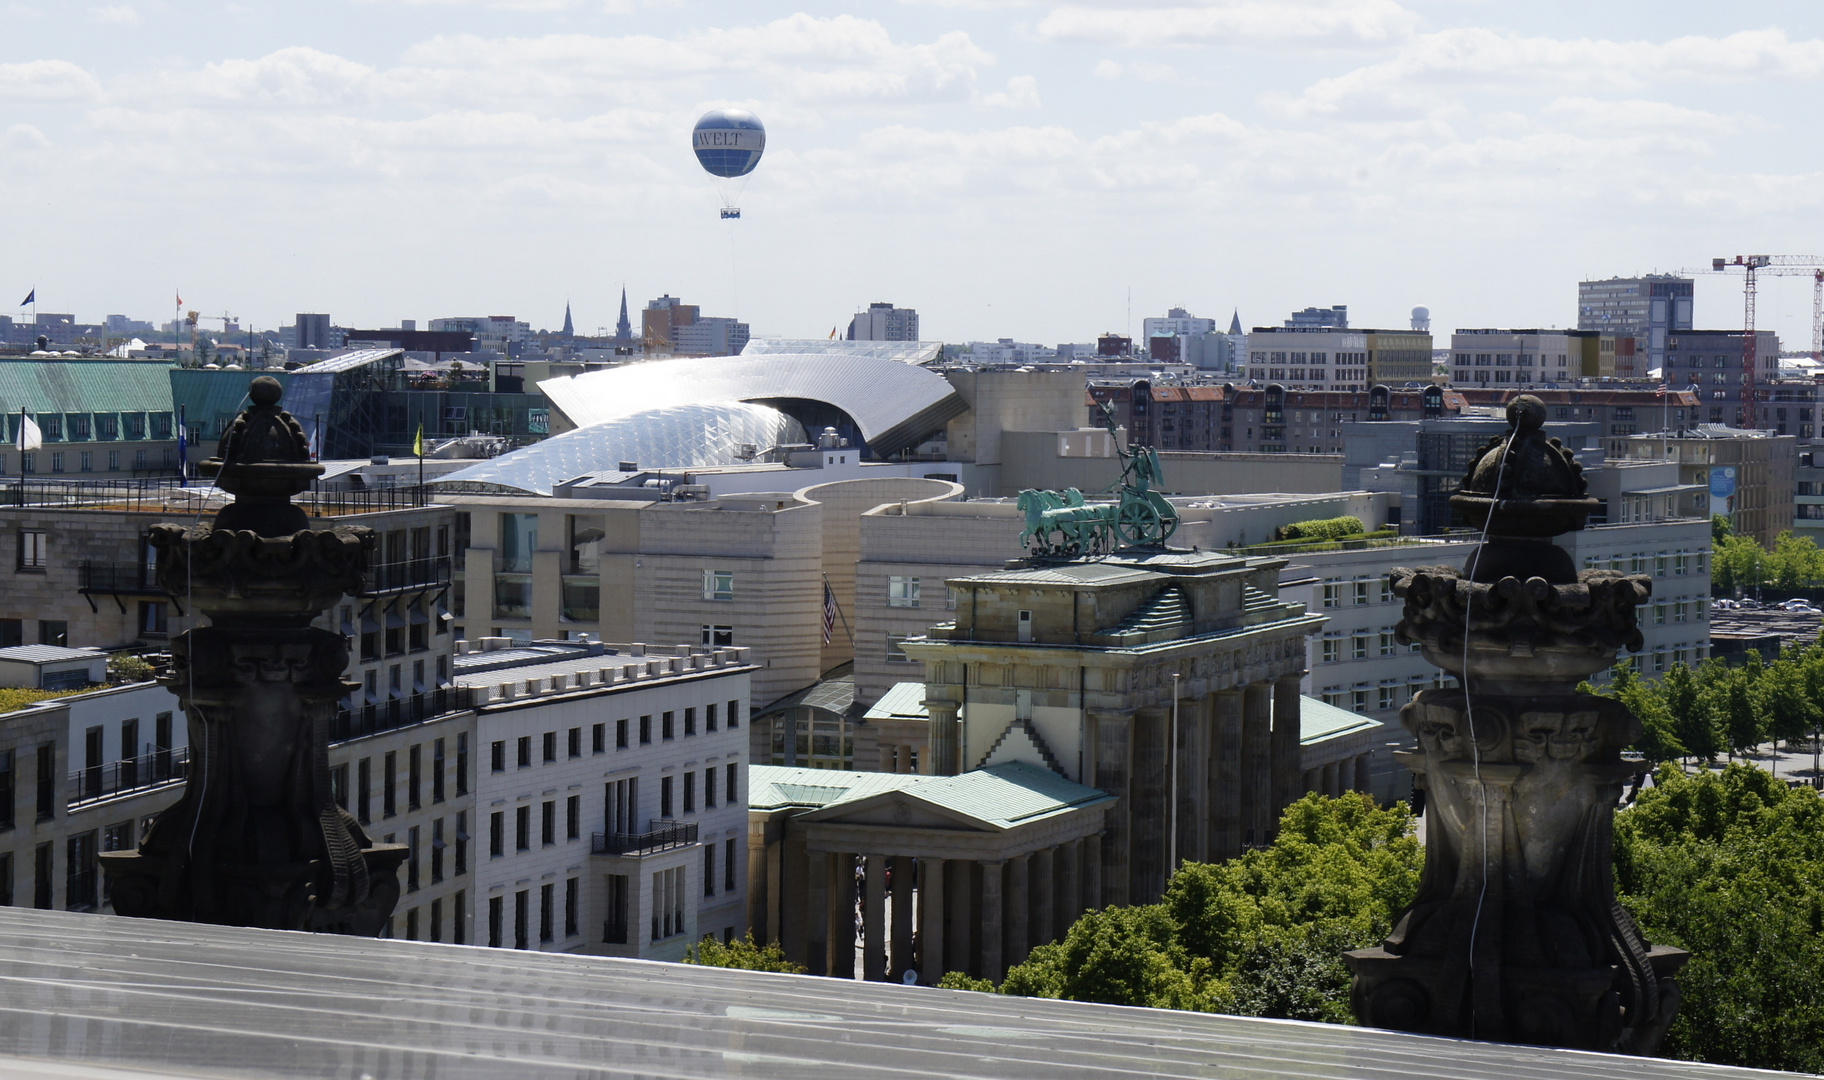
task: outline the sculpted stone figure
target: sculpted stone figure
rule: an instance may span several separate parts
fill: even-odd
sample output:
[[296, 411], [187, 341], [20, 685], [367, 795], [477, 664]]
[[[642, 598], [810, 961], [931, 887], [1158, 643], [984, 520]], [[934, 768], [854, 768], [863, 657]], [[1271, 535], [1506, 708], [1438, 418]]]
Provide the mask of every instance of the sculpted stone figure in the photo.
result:
[[1421, 646], [1429, 662], [1457, 676], [1457, 687], [1422, 691], [1401, 713], [1419, 748], [1400, 755], [1426, 793], [1427, 859], [1418, 893], [1381, 947], [1348, 953], [1355, 1012], [1363, 1024], [1443, 1035], [1641, 1054], [1656, 1049], [1680, 1003], [1674, 975], [1689, 954], [1648, 943], [1615, 898], [1611, 849], [1613, 815], [1624, 786], [1646, 767], [1620, 755], [1639, 735], [1639, 722], [1619, 701], [1576, 692], [1577, 682], [1610, 666], [1619, 648], [1642, 648], [1634, 612], [1652, 590], [1648, 576], [1577, 570], [1552, 537], [1580, 527], [1594, 506], [1573, 453], [1543, 433], [1544, 406], [1526, 395], [1508, 406], [1509, 431], [1482, 448], [1451, 504], [1487, 537], [1462, 568], [1395, 569], [1392, 585], [1406, 601], [1398, 640]]
[[173, 641], [171, 663], [159, 678], [181, 700], [188, 722], [192, 766], [184, 796], [159, 817], [139, 850], [102, 855], [114, 909], [123, 915], [373, 936], [382, 930], [398, 898], [397, 868], [407, 852], [403, 845], [376, 845], [331, 796], [326, 740], [338, 701], [357, 687], [343, 678], [349, 657], [343, 637], [309, 624], [340, 597], [359, 591], [375, 537], [369, 529], [346, 526], [316, 531], [291, 499], [323, 471], [309, 459], [306, 437], [298, 423], [278, 406], [283, 390], [275, 379], [261, 376], [250, 387], [251, 406], [234, 421], [202, 471], [235, 497], [208, 526], [156, 525], [149, 539], [158, 552], [159, 582], [175, 599], [209, 617], [211, 625], [190, 630]]

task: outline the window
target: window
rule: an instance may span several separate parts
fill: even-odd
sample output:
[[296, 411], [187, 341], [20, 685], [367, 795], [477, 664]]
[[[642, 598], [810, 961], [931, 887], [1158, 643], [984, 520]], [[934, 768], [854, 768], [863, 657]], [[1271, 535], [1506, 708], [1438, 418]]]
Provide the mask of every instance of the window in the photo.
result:
[[886, 661], [896, 663], [914, 663], [913, 658], [903, 650], [903, 643], [914, 635], [900, 634], [888, 634], [886, 640]]
[[541, 845], [546, 846], [553, 846], [556, 842], [556, 804], [554, 800], [547, 800], [541, 804]]
[[331, 768], [330, 773], [330, 782], [332, 799], [341, 809], [349, 810], [348, 765], [344, 764]]
[[1340, 649], [1340, 639], [1327, 637], [1322, 640], [1321, 650], [1322, 662], [1327, 663], [1334, 663], [1338, 661]]
[[504, 855], [504, 812], [498, 811], [490, 814], [490, 857], [500, 857]]
[[445, 801], [445, 754], [446, 740], [438, 739], [433, 741], [432, 762], [432, 803], [440, 803]]
[[603, 942], [611, 944], [626, 944], [629, 930], [629, 880], [627, 875], [608, 875], [606, 879], [606, 891], [605, 916], [603, 926]]
[[356, 814], [358, 821], [364, 824], [371, 824], [371, 758], [363, 758], [358, 761], [357, 774], [357, 807]]
[[654, 941], [666, 939], [683, 932], [684, 867], [656, 871], [652, 877], [652, 900], [650, 921], [651, 937]]
[[661, 739], [668, 741], [673, 740], [675, 735], [674, 726], [674, 711], [665, 711], [661, 718]]
[[727, 704], [727, 728], [732, 729], [737, 727], [739, 723], [739, 700], [730, 700]]
[[714, 732], [717, 730], [718, 718], [718, 704], [712, 703], [705, 706], [705, 728], [706, 732]]
[[688, 707], [684, 709], [684, 735], [688, 737], [696, 735], [696, 709], [693, 707]]
[[491, 742], [491, 771], [495, 773], [505, 772], [505, 740]]
[[407, 848], [408, 847], [406, 885], [408, 892], [417, 891], [420, 887], [420, 826], [411, 826], [408, 830]]
[[488, 932], [488, 947], [500, 948], [502, 944], [504, 898], [499, 896], [489, 897]]
[[525, 889], [515, 892], [515, 943], [514, 948], [522, 950], [528, 948], [529, 893]]
[[51, 454], [51, 471], [54, 473], [62, 473], [65, 471], [64, 462], [65, 456], [62, 451], [53, 451]]
[[713, 766], [704, 770], [704, 809], [714, 809], [716, 805], [716, 770]]
[[714, 601], [732, 601], [734, 597], [733, 572], [726, 570], [706, 570], [702, 571], [702, 599]]
[[1382, 629], [1379, 638], [1379, 656], [1391, 656], [1397, 653], [1397, 644], [1393, 628], [1387, 627]]
[[467, 847], [469, 836], [467, 831], [468, 811], [459, 811], [456, 817], [455, 828], [455, 844], [453, 874], [460, 876], [467, 872]]
[[389, 751], [384, 755], [382, 784], [383, 790], [383, 817], [394, 817], [397, 812], [397, 751]]
[[703, 852], [703, 893], [705, 897], [715, 896], [715, 858], [717, 851], [716, 845], [712, 843], [704, 845]]
[[737, 803], [738, 763], [730, 763], [725, 766], [725, 804], [733, 806]]
[[93, 452], [85, 450], [79, 453], [79, 471], [84, 472], [93, 472]]
[[517, 767], [522, 769], [531, 767], [532, 763], [531, 736], [520, 736], [517, 741]]
[[616, 720], [616, 750], [623, 750], [629, 748], [629, 721], [626, 717]]
[[733, 629], [731, 625], [718, 625], [702, 624], [700, 636], [702, 646], [708, 648], [716, 648], [729, 647], [733, 645]]
[[565, 906], [564, 929], [566, 937], [573, 937], [579, 933], [578, 924], [579, 896], [579, 879], [573, 877], [567, 879], [565, 885]]
[[557, 759], [557, 734], [554, 730], [543, 734], [542, 744], [543, 758], [543, 763], [554, 763]]
[[516, 851], [529, 851], [531, 846], [530, 838], [531, 834], [531, 806], [523, 805], [516, 808]]
[[44, 572], [47, 568], [47, 533], [42, 530], [21, 529], [18, 534], [17, 562], [16, 569], [22, 572]]
[[66, 878], [66, 910], [92, 913], [98, 908], [99, 870], [97, 861], [98, 835], [94, 830], [69, 837], [67, 841]]
[[1365, 632], [1352, 635], [1352, 655], [1354, 659], [1366, 659], [1368, 655], [1368, 636]]
[[540, 886], [540, 912], [539, 941], [544, 942], [554, 941], [554, 883], [546, 883]]
[[432, 838], [430, 850], [431, 880], [433, 884], [440, 883], [444, 878], [444, 852], [447, 846], [445, 838], [444, 818], [437, 818], [432, 821]]
[[141, 601], [138, 605], [138, 631], [141, 635], [152, 636], [161, 636], [168, 633], [168, 617], [166, 603], [162, 601]]
[[34, 908], [47, 910], [52, 908], [52, 879], [54, 854], [51, 841], [38, 843], [34, 850]]
[[599, 754], [606, 752], [606, 744], [605, 737], [606, 723], [595, 723], [592, 729], [592, 753]]
[[[15, 825], [15, 810], [14, 803], [16, 787], [15, 755], [13, 750], [2, 750], [0, 754], [0, 829], [12, 829]], [[0, 887], [4, 887], [4, 883], [0, 883]]]
[[732, 838], [725, 841], [725, 847], [723, 863], [724, 869], [724, 891], [733, 891], [736, 886], [736, 867], [738, 855], [737, 841]]
[[660, 818], [669, 819], [673, 817], [673, 776], [662, 776], [660, 782]]
[[644, 715], [639, 718], [639, 740], [642, 745], [652, 744], [652, 719], [650, 715]]
[[568, 757], [573, 759], [582, 757], [582, 731], [581, 727], [568, 728], [567, 739], [567, 749]]
[[889, 577], [888, 602], [890, 607], [903, 608], [918, 608], [920, 604], [920, 578], [916, 577], [894, 575]]
[[1369, 582], [1365, 580], [1358, 580], [1353, 583], [1353, 596], [1355, 605], [1365, 605], [1369, 603]]
[[422, 771], [422, 744], [413, 744], [408, 751], [407, 783], [408, 808], [414, 810], [421, 809]]
[[580, 838], [580, 795], [570, 795], [566, 801], [566, 840], [576, 840]]
[[683, 811], [687, 814], [696, 812], [696, 773], [692, 771], [683, 774]]
[[430, 923], [428, 940], [434, 943], [442, 942], [442, 899], [433, 899], [430, 905]]

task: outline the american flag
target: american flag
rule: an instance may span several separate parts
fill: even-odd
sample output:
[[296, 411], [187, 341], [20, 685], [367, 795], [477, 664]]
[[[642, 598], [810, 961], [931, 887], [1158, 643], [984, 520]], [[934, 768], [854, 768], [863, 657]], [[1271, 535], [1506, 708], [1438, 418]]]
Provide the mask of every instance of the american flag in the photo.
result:
[[827, 578], [824, 582], [823, 607], [823, 644], [827, 646], [831, 641], [838, 614], [837, 602]]

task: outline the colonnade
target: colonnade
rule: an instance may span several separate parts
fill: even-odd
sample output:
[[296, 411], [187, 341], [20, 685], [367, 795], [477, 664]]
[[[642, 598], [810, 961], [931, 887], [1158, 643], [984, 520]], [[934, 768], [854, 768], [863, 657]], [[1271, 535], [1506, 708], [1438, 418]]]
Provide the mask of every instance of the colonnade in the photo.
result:
[[1371, 791], [1370, 768], [1370, 754], [1365, 752], [1305, 770], [1303, 776], [1305, 790], [1332, 797], [1339, 796], [1348, 791]]
[[1300, 749], [1300, 676], [1293, 674], [1178, 700], [1175, 745], [1171, 702], [1129, 710], [1090, 710], [1085, 782], [1118, 798], [1107, 814], [1106, 903], [1123, 905], [1154, 902], [1163, 894], [1171, 866], [1184, 861], [1223, 861], [1270, 842], [1284, 807], [1302, 795]]
[[1004, 857], [949, 858], [838, 852], [809, 852], [809, 921], [804, 961], [812, 973], [855, 979], [858, 951], [861, 979], [900, 981], [912, 969], [923, 984], [934, 984], [946, 971], [958, 969], [999, 981], [1010, 967], [1023, 961], [1034, 946], [1056, 940], [1085, 910], [1101, 905], [1102, 838], [1099, 833]]

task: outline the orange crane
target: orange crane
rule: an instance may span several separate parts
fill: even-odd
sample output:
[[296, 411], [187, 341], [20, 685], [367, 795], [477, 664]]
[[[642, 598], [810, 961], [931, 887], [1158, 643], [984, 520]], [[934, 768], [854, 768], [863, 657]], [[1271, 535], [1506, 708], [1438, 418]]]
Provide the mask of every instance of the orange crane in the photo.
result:
[[1815, 360], [1824, 352], [1824, 258], [1809, 256], [1738, 255], [1731, 258], [1714, 258], [1710, 272], [1724, 273], [1738, 268], [1742, 270], [1744, 281], [1744, 334], [1742, 379], [1743, 427], [1756, 428], [1758, 345], [1756, 319], [1757, 277], [1761, 275], [1791, 276], [1810, 274], [1814, 279], [1814, 310], [1812, 350]]

